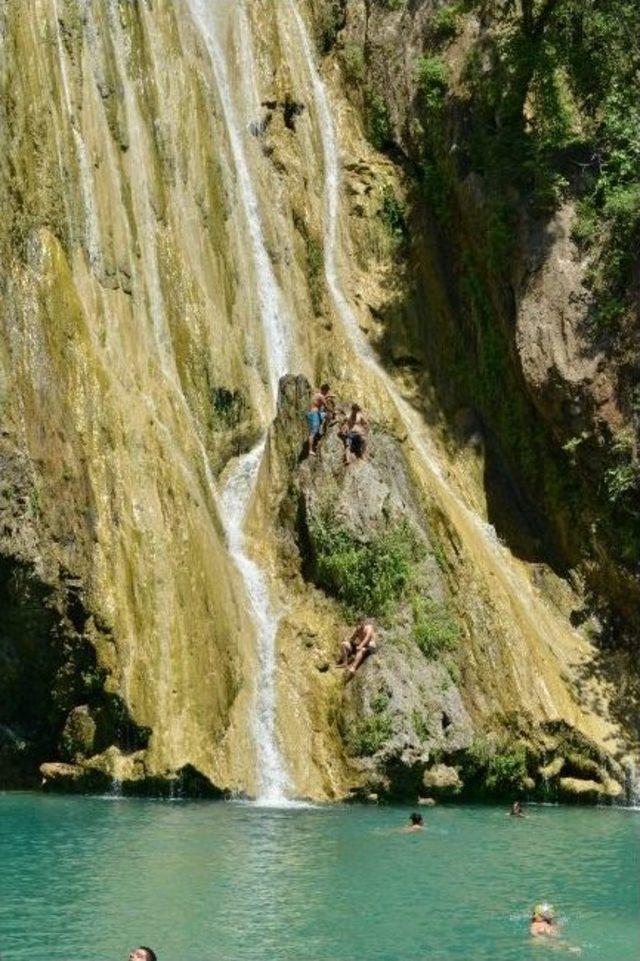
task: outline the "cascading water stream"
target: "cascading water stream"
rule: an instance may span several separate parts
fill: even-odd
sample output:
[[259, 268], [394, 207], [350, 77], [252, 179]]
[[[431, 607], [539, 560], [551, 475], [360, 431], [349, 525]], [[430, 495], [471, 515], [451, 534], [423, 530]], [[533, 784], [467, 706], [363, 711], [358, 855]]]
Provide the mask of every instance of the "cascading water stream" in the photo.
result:
[[275, 727], [276, 696], [275, 687], [276, 661], [276, 641], [279, 619], [270, 602], [267, 578], [246, 550], [243, 526], [265, 445], [264, 439], [247, 454], [240, 458], [224, 489], [221, 502], [230, 553], [243, 579], [250, 607], [251, 619], [255, 626], [258, 639], [259, 682], [254, 710], [254, 732], [258, 755], [260, 787], [259, 801], [277, 803], [285, 799], [288, 780], [277, 742]]
[[[346, 334], [354, 350], [371, 373], [384, 388], [399, 417], [408, 429], [411, 441], [443, 504], [468, 543], [472, 543], [487, 568], [503, 586], [512, 609], [529, 634], [537, 638], [541, 651], [546, 651], [551, 643], [557, 651], [562, 649], [565, 630], [537, 596], [527, 578], [509, 562], [509, 555], [499, 542], [494, 529], [471, 510], [447, 481], [433, 443], [418, 412], [403, 398], [391, 377], [382, 367], [372, 347], [360, 329], [357, 319], [341, 287], [337, 259], [340, 186], [339, 153], [336, 130], [327, 93], [317, 67], [305, 23], [293, 0], [286, 0], [295, 24], [310, 78], [323, 151], [325, 184], [325, 219], [324, 246], [326, 283]], [[551, 717], [557, 715], [554, 700], [540, 671], [530, 673], [529, 682], [534, 684], [539, 699]], [[521, 673], [520, 660], [514, 653], [514, 671]]]
[[[230, 553], [243, 580], [256, 633], [259, 671], [256, 687], [253, 722], [258, 768], [258, 803], [268, 805], [287, 804], [286, 792], [289, 780], [276, 735], [276, 644], [279, 616], [271, 604], [267, 577], [247, 552], [244, 530], [246, 516], [256, 482], [265, 446], [264, 437], [250, 452], [239, 459], [226, 483], [221, 500], [222, 512]], [[265, 245], [257, 198], [253, 186], [239, 118], [233, 99], [228, 67], [219, 38], [215, 4], [201, 0], [187, 0], [192, 16], [205, 42], [210, 58], [229, 141], [246, 228], [249, 235], [268, 370], [270, 409], [274, 407], [280, 377], [288, 371], [289, 351], [281, 297]], [[242, 35], [247, 37], [247, 22], [244, 18], [240, 24]], [[241, 6], [232, 11], [246, 19], [245, 9]], [[245, 58], [251, 59], [250, 47], [241, 51]]]

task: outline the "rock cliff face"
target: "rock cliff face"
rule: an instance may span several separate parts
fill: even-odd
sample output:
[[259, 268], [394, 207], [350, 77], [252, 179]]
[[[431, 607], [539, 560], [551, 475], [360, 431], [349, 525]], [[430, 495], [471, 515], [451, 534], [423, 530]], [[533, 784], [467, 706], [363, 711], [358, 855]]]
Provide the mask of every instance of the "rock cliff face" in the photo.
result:
[[[279, 617], [276, 732], [293, 793], [322, 799], [368, 789], [413, 792], [434, 763], [455, 765], [466, 784], [485, 782], [505, 755], [539, 789], [537, 766], [562, 758], [553, 784], [587, 777], [568, 756], [592, 758], [590, 796], [614, 793], [615, 764], [636, 742], [628, 710], [635, 674], [617, 692], [592, 636], [584, 586], [610, 596], [626, 631], [632, 619], [634, 582], [604, 539], [596, 537], [588, 565], [576, 547], [575, 514], [549, 513], [548, 485], [525, 483], [501, 432], [503, 424], [457, 374], [489, 384], [518, 414], [517, 431], [535, 426], [537, 478], [563, 476], [568, 380], [599, 402], [581, 407], [624, 417], [610, 398], [618, 368], [605, 357], [580, 360], [575, 268], [565, 271], [568, 211], [559, 213], [556, 241], [541, 246], [535, 268], [521, 271], [515, 315], [506, 310], [502, 290], [492, 304], [498, 329], [508, 325], [514, 368], [467, 364], [466, 339], [478, 336], [478, 316], [461, 313], [457, 280], [447, 268], [451, 240], [422, 226], [409, 238], [407, 165], [396, 152], [381, 153], [365, 138], [362, 117], [375, 103], [349, 65], [348, 44], [367, 43], [373, 77], [387, 51], [395, 146], [411, 153], [411, 62], [432, 5], [412, 3], [410, 20], [387, 19], [377, 4], [232, 3], [56, 0], [6, 1], [0, 13], [0, 402], [0, 786], [34, 785], [41, 776], [70, 788], [104, 789], [115, 780], [129, 790], [260, 793], [253, 719], [261, 671], [258, 618], [251, 614], [246, 583], [232, 554], [223, 493], [242, 455], [268, 436], [245, 522], [248, 551], [264, 572]], [[372, 460], [345, 473], [336, 436], [327, 437], [317, 464], [299, 463], [308, 382], [284, 380], [276, 418], [275, 391], [283, 367], [310, 380], [330, 379], [341, 398], [361, 400], [374, 417]], [[392, 556], [386, 597], [364, 580], [369, 605], [379, 606], [382, 647], [346, 691], [333, 665], [338, 643], [358, 605], [340, 592], [342, 569], [329, 561], [334, 552], [355, 576], [368, 556]], [[339, 141], [341, 185], [330, 183], [322, 79]], [[332, 24], [319, 76], [307, 26]], [[400, 38], [410, 26], [406, 65], [399, 67]], [[583, 522], [596, 518], [597, 500], [589, 494]], [[423, 224], [424, 202], [410, 216]], [[332, 188], [341, 206], [331, 215]]]
[[[471, 580], [466, 592], [460, 589], [463, 569], [446, 520], [422, 499], [406, 458], [406, 435], [396, 436], [387, 422], [373, 420], [367, 458], [344, 464], [344, 447], [335, 421], [318, 445], [316, 458], [309, 458], [300, 414], [310, 405], [311, 389], [304, 377], [282, 379], [277, 416], [270, 435], [272, 478], [287, 477], [277, 505], [280, 566], [296, 602], [292, 622], [313, 610], [321, 613], [318, 632], [295, 631], [299, 639], [293, 657], [306, 666], [309, 686], [324, 686], [346, 765], [342, 778], [356, 795], [373, 792], [410, 799], [421, 793], [442, 796], [500, 796], [515, 791], [541, 798], [580, 796], [585, 769], [596, 778], [598, 798], [615, 798], [621, 795], [624, 771], [599, 744], [587, 719], [580, 720], [569, 702], [556, 686], [557, 675], [572, 669], [553, 662], [559, 653], [549, 650], [545, 663], [535, 663], [555, 708], [536, 699], [535, 684], [522, 650], [509, 657], [505, 629]], [[336, 663], [338, 643], [361, 615], [375, 618], [378, 648], [351, 681]], [[571, 771], [576, 777], [576, 785], [562, 785], [558, 774]]]

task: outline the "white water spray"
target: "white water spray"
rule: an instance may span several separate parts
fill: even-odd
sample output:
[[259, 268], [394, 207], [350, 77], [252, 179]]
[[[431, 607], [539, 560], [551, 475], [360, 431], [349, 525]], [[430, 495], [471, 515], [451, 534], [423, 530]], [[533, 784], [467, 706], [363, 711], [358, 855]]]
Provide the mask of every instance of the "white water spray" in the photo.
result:
[[259, 765], [260, 801], [278, 801], [285, 797], [288, 780], [277, 743], [275, 727], [275, 709], [276, 641], [279, 619], [270, 602], [268, 583], [265, 575], [247, 553], [243, 528], [244, 520], [265, 446], [264, 439], [247, 454], [240, 458], [223, 492], [222, 505], [230, 553], [243, 579], [250, 607], [251, 618], [256, 628], [258, 638], [259, 680], [254, 711], [253, 725]]
[[[243, 580], [256, 633], [259, 669], [255, 696], [253, 726], [257, 755], [259, 796], [258, 804], [281, 806], [288, 804], [286, 796], [289, 780], [278, 743], [276, 729], [276, 642], [280, 616], [271, 603], [267, 577], [247, 552], [244, 528], [247, 512], [255, 486], [265, 446], [264, 437], [253, 450], [239, 459], [228, 480], [222, 495], [222, 514], [231, 555]], [[289, 360], [288, 336], [279, 290], [266, 249], [257, 199], [252, 183], [243, 135], [246, 137], [234, 103], [228, 68], [218, 36], [218, 24], [213, 4], [200, 0], [187, 0], [192, 16], [206, 43], [219, 96], [237, 178], [237, 187], [250, 240], [267, 363], [271, 405], [275, 404], [280, 377], [287, 372]], [[246, 42], [248, 33], [245, 9], [241, 6], [233, 12], [239, 14], [241, 35]], [[245, 58], [252, 62], [251, 47], [242, 51]]]
[[[207, 46], [219, 95], [237, 177], [238, 187], [250, 239], [257, 280], [257, 289], [268, 367], [268, 374], [272, 401], [276, 400], [279, 379], [288, 369], [289, 352], [286, 326], [283, 322], [283, 312], [280, 293], [265, 244], [257, 199], [253, 186], [243, 138], [243, 129], [240, 123], [233, 99], [228, 67], [217, 34], [217, 22], [215, 14], [215, 4], [204, 0], [187, 0], [194, 19], [199, 28]], [[252, 58], [251, 49], [243, 52], [245, 57]]]

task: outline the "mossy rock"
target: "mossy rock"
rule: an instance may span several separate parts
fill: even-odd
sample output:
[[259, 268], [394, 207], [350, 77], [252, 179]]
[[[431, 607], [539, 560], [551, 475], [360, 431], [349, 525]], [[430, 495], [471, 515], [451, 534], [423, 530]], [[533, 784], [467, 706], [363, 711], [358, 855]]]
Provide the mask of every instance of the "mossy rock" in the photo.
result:
[[96, 733], [96, 724], [90, 713], [87, 705], [82, 705], [72, 709], [67, 717], [62, 734], [62, 745], [65, 755], [72, 759], [76, 759], [89, 756], [93, 753]]

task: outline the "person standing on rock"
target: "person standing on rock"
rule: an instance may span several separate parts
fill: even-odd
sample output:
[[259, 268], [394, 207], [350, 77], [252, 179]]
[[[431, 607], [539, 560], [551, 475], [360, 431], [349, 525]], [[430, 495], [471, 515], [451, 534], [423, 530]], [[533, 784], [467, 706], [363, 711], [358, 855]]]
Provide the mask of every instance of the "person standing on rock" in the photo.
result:
[[[348, 670], [349, 674], [353, 676], [366, 658], [376, 651], [375, 631], [372, 621], [365, 619], [361, 619], [349, 638], [345, 639], [341, 645], [341, 657], [338, 664]], [[352, 663], [348, 665], [352, 657]]]
[[308, 444], [309, 456], [316, 456], [316, 450], [319, 440], [325, 434], [327, 426], [335, 414], [334, 398], [330, 391], [330, 384], [324, 383], [315, 393], [306, 416], [309, 430]]
[[322, 427], [321, 433], [323, 437], [328, 427], [335, 416], [335, 398], [328, 383], [323, 383], [315, 394], [313, 402], [321, 413]]
[[321, 435], [322, 425], [322, 417], [321, 412], [314, 399], [306, 415], [307, 423], [309, 432], [308, 439], [308, 452], [310, 457], [316, 457], [316, 447]]

